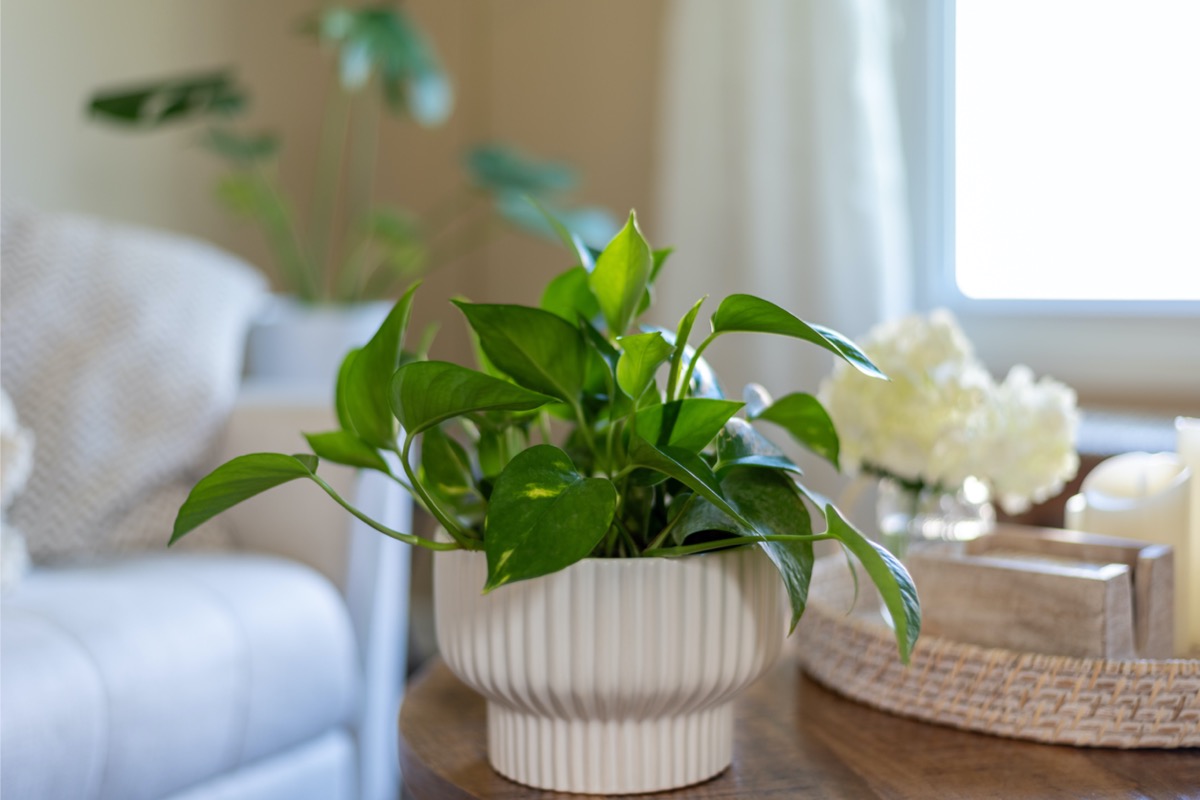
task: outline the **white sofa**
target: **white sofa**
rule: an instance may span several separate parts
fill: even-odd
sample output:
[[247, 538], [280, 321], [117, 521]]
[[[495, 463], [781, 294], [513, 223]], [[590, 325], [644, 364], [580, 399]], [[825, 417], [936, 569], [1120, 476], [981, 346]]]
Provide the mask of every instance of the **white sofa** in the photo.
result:
[[[0, 795], [7, 800], [305, 800], [396, 800], [399, 784], [394, 736], [405, 662], [409, 550], [352, 519], [311, 484], [295, 484], [266, 493], [227, 514], [234, 546], [220, 550], [167, 550], [165, 546], [73, 558], [35, 567], [16, 587], [0, 596]], [[300, 431], [326, 430], [334, 424], [329, 398], [243, 384], [225, 432], [221, 456], [267, 450], [302, 451]], [[375, 517], [399, 530], [409, 530], [410, 500], [388, 480], [321, 465], [328, 480]], [[53, 502], [75, 502], [68, 492]]]

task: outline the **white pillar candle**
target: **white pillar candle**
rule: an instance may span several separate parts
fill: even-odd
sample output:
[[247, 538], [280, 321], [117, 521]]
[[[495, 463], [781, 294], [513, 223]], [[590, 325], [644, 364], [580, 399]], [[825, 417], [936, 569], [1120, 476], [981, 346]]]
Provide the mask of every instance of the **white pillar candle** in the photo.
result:
[[1187, 586], [1189, 607], [1191, 612], [1189, 639], [1193, 648], [1200, 648], [1200, 418], [1178, 417], [1176, 421], [1176, 451], [1179, 457], [1188, 467], [1191, 473], [1189, 521], [1189, 564], [1183, 579]]
[[1174, 549], [1175, 651], [1180, 654], [1200, 645], [1200, 637], [1193, 634], [1200, 629], [1200, 611], [1190, 597], [1192, 552], [1190, 545], [1189, 514], [1191, 474], [1187, 466], [1175, 453], [1125, 453], [1106, 460], [1089, 473], [1082, 483], [1081, 493], [1068, 503], [1068, 527], [1078, 530], [1168, 545]]

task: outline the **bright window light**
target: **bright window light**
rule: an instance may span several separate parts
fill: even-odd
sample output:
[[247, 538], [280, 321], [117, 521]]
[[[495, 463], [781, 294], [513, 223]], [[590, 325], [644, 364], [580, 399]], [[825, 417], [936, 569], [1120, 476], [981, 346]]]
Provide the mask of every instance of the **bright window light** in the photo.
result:
[[1200, 0], [963, 0], [955, 5], [955, 268], [961, 293], [976, 299], [1200, 300]]

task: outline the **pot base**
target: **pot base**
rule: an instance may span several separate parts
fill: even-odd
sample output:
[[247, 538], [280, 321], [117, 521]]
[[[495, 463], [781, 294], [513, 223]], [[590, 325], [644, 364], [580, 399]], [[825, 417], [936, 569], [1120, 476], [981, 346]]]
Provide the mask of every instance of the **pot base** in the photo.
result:
[[529, 715], [490, 701], [488, 705], [488, 757], [494, 769], [506, 778], [534, 788], [566, 792], [614, 794], [635, 794], [669, 790], [707, 781], [726, 769], [732, 761], [733, 723], [731, 703], [666, 718], [639, 720], [575, 720]]

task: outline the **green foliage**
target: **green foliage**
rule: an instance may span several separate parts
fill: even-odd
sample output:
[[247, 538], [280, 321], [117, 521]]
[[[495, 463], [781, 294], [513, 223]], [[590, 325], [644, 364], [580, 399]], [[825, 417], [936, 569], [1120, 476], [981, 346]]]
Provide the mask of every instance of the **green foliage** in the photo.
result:
[[826, 459], [835, 467], [839, 467], [839, 439], [833, 423], [825, 409], [813, 395], [801, 393], [792, 393], [776, 401], [753, 417], [753, 419], [769, 421], [782, 427], [799, 443], [814, 453]]
[[649, 284], [653, 263], [651, 250], [638, 228], [635, 215], [631, 214], [625, 226], [603, 251], [589, 277], [589, 286], [600, 307], [610, 332], [617, 336], [623, 335], [631, 322]]
[[[415, 539], [424, 546], [481, 549], [488, 559], [487, 590], [564, 569], [585, 557], [676, 557], [734, 546], [759, 546], [776, 567], [791, 604], [793, 628], [805, 608], [817, 539], [837, 541], [861, 563], [893, 614], [900, 657], [907, 659], [920, 628], [919, 608], [911, 581], [901, 564], [850, 526], [833, 506], [796, 483], [800, 470], [758, 426], [769, 420], [836, 465], [839, 439], [830, 419], [814, 396], [797, 393], [752, 408], [721, 398], [701, 353], [715, 338], [729, 332], [769, 332], [806, 340], [874, 375], [879, 372], [854, 345], [833, 331], [805, 323], [772, 303], [744, 294], [725, 300], [713, 316], [712, 332], [695, 350], [687, 342], [702, 301], [691, 308], [674, 331], [639, 329], [635, 318], [665, 259], [651, 250], [632, 218], [595, 259], [593, 270], [580, 263], [553, 279], [542, 296], [542, 308], [455, 301], [478, 342], [480, 369], [404, 356], [403, 343], [415, 286], [404, 295], [372, 341], [347, 355], [336, 390], [340, 430], [308, 436], [313, 451], [323, 459], [383, 472], [407, 486], [454, 540], [452, 544]], [[236, 459], [202, 480], [180, 512], [175, 539], [205, 519], [261, 491], [296, 477], [316, 477], [316, 458], [260, 455]], [[582, 254], [570, 235], [560, 237], [575, 256]], [[416, 440], [423, 439], [419, 463], [409, 456]], [[814, 531], [812, 508], [825, 527]]]
[[91, 114], [108, 122], [134, 127], [153, 128], [163, 124], [186, 119], [213, 115], [226, 117], [240, 111], [247, 101], [243, 89], [235, 84], [232, 74], [223, 70], [214, 72], [149, 82], [141, 85], [107, 90], [95, 94], [89, 102], [88, 108]]
[[344, 375], [345, 383], [337, 389], [337, 396], [342, 399], [351, 431], [372, 447], [383, 449], [393, 446], [396, 435], [396, 418], [393, 414], [388, 394], [378, 389], [388, 385], [400, 365], [402, 346], [411, 312], [413, 297], [419, 284], [414, 284], [398, 301], [371, 340], [356, 352]]
[[406, 113], [423, 126], [430, 127], [442, 124], [449, 116], [453, 105], [453, 93], [449, 78], [439, 61], [432, 43], [408, 16], [393, 8], [379, 7], [356, 9], [334, 7], [321, 12], [314, 26], [320, 39], [335, 46], [338, 58], [338, 75], [342, 87], [350, 92], [366, 88], [373, 76], [378, 74], [388, 106], [397, 113]]
[[495, 142], [476, 145], [465, 153], [463, 182], [421, 215], [378, 202], [373, 190], [383, 111], [432, 129], [446, 122], [454, 107], [453, 86], [432, 42], [402, 6], [384, 4], [358, 8], [331, 5], [308, 17], [299, 28], [331, 56], [336, 77], [324, 109], [325, 117], [312, 179], [313, 199], [299, 220], [277, 176], [281, 139], [275, 132], [242, 132], [229, 125], [249, 104], [248, 93], [230, 70], [210, 71], [95, 92], [86, 107], [91, 118], [124, 128], [147, 130], [188, 123], [212, 123], [199, 140], [202, 147], [225, 161], [230, 169], [215, 188], [217, 203], [261, 231], [273, 255], [272, 271], [280, 286], [306, 302], [346, 303], [391, 296], [421, 274], [463, 258], [506, 227], [525, 233], [572, 242], [584, 256], [579, 262], [590, 271], [593, 265], [590, 247], [602, 246], [617, 228], [616, 219], [604, 208], [574, 205], [563, 198], [578, 180], [569, 164], [541, 160]]
[[509, 462], [497, 481], [489, 502], [489, 514], [484, 547], [488, 563], [488, 578], [484, 590], [488, 591], [509, 582], [536, 577], [558, 571], [588, 556], [612, 524], [617, 502], [617, 491], [608, 478], [582, 476], [565, 452], [551, 445], [541, 444], [526, 449]]

